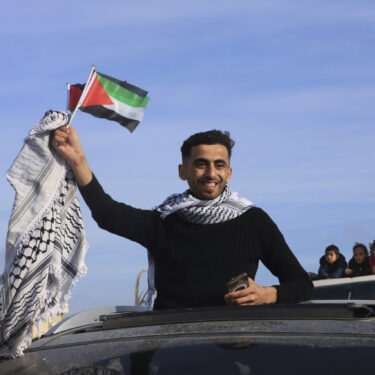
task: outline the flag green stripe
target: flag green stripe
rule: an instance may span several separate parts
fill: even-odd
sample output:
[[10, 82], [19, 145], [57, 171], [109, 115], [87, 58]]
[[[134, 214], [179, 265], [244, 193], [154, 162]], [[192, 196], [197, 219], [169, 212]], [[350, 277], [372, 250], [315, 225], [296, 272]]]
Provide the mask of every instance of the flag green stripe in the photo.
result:
[[142, 97], [128, 90], [109, 80], [105, 78], [98, 74], [97, 73], [97, 78], [102, 85], [108, 95], [116, 99], [121, 102], [125, 103], [130, 106], [134, 107], [138, 107], [145, 108], [149, 100], [149, 97]]
[[141, 107], [134, 107], [130, 106], [125, 103], [120, 101], [113, 97], [110, 98], [113, 102], [113, 104], [111, 105], [103, 105], [103, 107], [110, 109], [122, 116], [132, 119], [140, 121], [143, 119], [145, 109]]

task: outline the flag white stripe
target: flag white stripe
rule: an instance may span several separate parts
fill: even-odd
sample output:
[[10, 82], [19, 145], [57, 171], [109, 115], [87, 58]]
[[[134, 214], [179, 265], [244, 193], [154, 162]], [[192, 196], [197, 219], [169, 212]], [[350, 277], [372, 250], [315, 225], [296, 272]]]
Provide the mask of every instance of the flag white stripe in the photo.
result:
[[135, 120], [140, 121], [143, 119], [145, 108], [137, 107], [133, 107], [126, 104], [110, 96], [110, 97], [114, 104], [110, 105], [103, 105], [103, 107], [114, 111], [120, 115], [127, 118]]

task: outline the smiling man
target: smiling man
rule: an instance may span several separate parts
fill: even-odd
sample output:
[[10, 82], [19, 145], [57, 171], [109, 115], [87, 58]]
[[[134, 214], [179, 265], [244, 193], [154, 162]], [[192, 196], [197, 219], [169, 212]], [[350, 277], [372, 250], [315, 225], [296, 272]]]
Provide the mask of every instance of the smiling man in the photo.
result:
[[[75, 129], [63, 127], [55, 131], [53, 146], [69, 163], [76, 177], [81, 193], [99, 227], [139, 243], [147, 248], [149, 257], [149, 303], [155, 289], [157, 293], [154, 303], [154, 309], [206, 306], [229, 304], [236, 305], [254, 305], [276, 303], [294, 303], [311, 298], [313, 288], [310, 279], [289, 248], [277, 227], [266, 213], [246, 199], [238, 197], [228, 185], [232, 174], [230, 162], [232, 148], [234, 144], [228, 133], [215, 130], [194, 134], [185, 141], [181, 147], [182, 163], [179, 167], [179, 177], [188, 183], [189, 189], [183, 193], [170, 196], [154, 210], [141, 210], [116, 201], [106, 194], [89, 167]], [[260, 286], [253, 280], [261, 260], [280, 281], [280, 285], [270, 286]], [[226, 285], [230, 279], [245, 272], [249, 275], [249, 287], [235, 292], [227, 292]]]
[[229, 163], [230, 163], [227, 148], [221, 144], [213, 144], [211, 145], [201, 144], [192, 147], [189, 155], [183, 155], [183, 164], [179, 165], [179, 174], [181, 179], [187, 181], [191, 191], [194, 196], [203, 200], [214, 199], [220, 195], [231, 178], [232, 170]]

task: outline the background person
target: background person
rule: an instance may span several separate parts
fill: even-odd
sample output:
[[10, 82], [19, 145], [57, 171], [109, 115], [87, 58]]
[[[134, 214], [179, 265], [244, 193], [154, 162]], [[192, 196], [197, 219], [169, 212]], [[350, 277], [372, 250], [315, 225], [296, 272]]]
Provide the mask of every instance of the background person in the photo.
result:
[[372, 274], [369, 262], [368, 253], [367, 249], [365, 245], [361, 243], [356, 243], [353, 247], [353, 257], [350, 259], [348, 268], [346, 268], [344, 272], [346, 276], [355, 277], [359, 276], [363, 276]]
[[347, 267], [347, 263], [345, 259], [344, 255], [339, 252], [339, 248], [333, 244], [328, 246], [325, 250], [325, 255], [320, 258], [320, 266], [318, 272], [318, 276], [323, 279], [328, 278], [339, 278], [343, 276], [344, 271]]
[[375, 240], [371, 241], [370, 241], [369, 245], [370, 251], [369, 262], [372, 273], [375, 274]]

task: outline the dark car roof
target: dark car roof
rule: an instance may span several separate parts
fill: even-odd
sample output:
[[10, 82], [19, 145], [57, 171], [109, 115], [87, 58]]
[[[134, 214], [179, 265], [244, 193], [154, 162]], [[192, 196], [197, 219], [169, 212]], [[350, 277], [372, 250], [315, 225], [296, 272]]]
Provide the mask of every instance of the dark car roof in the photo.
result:
[[[287, 305], [207, 308], [110, 314], [102, 316], [100, 320], [87, 326], [51, 334], [35, 341], [22, 358], [0, 361], [0, 374], [136, 374], [212, 374], [216, 373], [253, 374], [285, 373], [292, 374], [316, 374], [325, 361], [331, 358], [340, 374], [353, 373], [352, 361], [359, 361], [360, 374], [371, 373], [372, 356], [375, 350], [375, 319], [372, 307], [353, 304], [343, 305]], [[326, 373], [323, 366], [319, 374]]]

